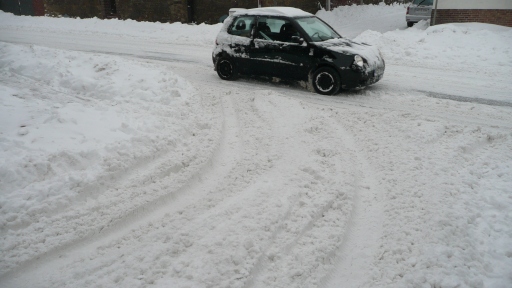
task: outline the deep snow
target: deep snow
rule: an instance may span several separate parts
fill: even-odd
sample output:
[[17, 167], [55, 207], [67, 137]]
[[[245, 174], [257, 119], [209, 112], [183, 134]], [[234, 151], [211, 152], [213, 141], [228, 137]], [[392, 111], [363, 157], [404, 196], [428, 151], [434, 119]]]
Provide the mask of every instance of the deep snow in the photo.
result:
[[366, 90], [345, 92], [336, 97], [322, 97], [293, 85], [269, 84], [246, 79], [235, 82], [222, 82], [213, 72], [210, 55], [219, 25], [162, 24], [112, 20], [18, 17], [0, 12], [0, 41], [0, 283], [2, 287], [143, 287], [438, 287], [510, 287], [512, 283], [512, 91], [512, 28], [478, 24], [428, 26], [424, 22], [405, 30], [404, 6], [367, 5], [343, 7], [317, 13], [342, 34], [379, 47], [387, 64], [384, 80]]

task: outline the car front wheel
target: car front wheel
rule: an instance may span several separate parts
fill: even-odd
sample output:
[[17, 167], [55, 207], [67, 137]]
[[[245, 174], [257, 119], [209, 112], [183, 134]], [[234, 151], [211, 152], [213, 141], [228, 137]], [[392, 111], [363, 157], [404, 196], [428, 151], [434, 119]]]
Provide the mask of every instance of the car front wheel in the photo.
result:
[[332, 95], [336, 94], [339, 90], [341, 85], [341, 81], [339, 76], [337, 72], [333, 69], [329, 67], [322, 67], [318, 69], [313, 73], [312, 84], [315, 91], [320, 94], [327, 95]]
[[223, 57], [219, 59], [218, 60], [216, 64], [216, 70], [219, 77], [224, 80], [234, 80], [236, 79], [238, 75], [237, 70], [235, 64], [232, 59]]

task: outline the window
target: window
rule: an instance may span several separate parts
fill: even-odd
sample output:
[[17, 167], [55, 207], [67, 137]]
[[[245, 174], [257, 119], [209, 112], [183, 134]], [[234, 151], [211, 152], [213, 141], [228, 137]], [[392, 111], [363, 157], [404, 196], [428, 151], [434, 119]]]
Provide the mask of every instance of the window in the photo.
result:
[[414, 0], [412, 4], [425, 6], [432, 6], [433, 4], [433, 0]]
[[314, 42], [320, 42], [336, 38], [342, 37], [339, 35], [321, 20], [315, 17], [308, 17], [306, 18], [301, 18], [297, 19], [297, 23], [302, 27], [312, 40]]
[[242, 16], [235, 19], [232, 24], [228, 30], [228, 34], [249, 38], [251, 35], [251, 31], [254, 26], [255, 21], [255, 17], [253, 16]]
[[300, 35], [295, 28], [292, 23], [288, 20], [278, 18], [260, 17], [257, 24], [257, 31], [254, 38], [258, 39], [270, 41], [289, 42], [293, 42], [292, 39], [293, 36], [300, 36]]

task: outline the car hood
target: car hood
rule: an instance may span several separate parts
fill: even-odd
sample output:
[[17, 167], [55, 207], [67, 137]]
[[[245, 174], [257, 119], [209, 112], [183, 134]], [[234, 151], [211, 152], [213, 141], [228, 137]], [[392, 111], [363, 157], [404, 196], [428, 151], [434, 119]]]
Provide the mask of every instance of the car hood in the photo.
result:
[[364, 58], [367, 62], [369, 68], [374, 68], [383, 65], [383, 60], [379, 50], [375, 47], [365, 43], [360, 43], [344, 38], [335, 38], [337, 39], [332, 39], [321, 42], [313, 42], [317, 46], [329, 50], [333, 52], [339, 53], [347, 55], [359, 55]]

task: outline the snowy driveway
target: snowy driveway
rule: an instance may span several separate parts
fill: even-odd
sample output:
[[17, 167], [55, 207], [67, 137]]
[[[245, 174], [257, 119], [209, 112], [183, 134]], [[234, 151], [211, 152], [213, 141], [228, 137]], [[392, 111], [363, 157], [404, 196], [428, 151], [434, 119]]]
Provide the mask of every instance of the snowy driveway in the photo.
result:
[[[511, 38], [488, 30], [419, 30], [363, 33], [360, 37], [382, 47], [387, 63], [385, 79], [366, 90], [345, 92], [335, 97], [320, 96], [294, 84], [269, 83], [257, 80], [221, 81], [212, 69], [209, 40], [216, 27], [182, 25], [190, 36], [166, 36], [156, 23], [148, 37], [129, 30], [138, 23], [120, 23], [116, 34], [96, 23], [85, 33], [77, 33], [78, 26], [52, 28], [55, 19], [42, 19], [43, 29], [20, 24], [15, 29], [0, 26], [0, 41], [22, 45], [2, 44], [0, 84], [3, 108], [0, 156], [6, 160], [1, 169], [1, 237], [0, 286], [5, 287], [267, 287], [341, 287], [401, 287], [509, 287], [512, 282], [512, 122], [512, 85], [508, 79], [512, 68]], [[464, 55], [480, 65], [473, 69], [459, 58], [460, 53], [438, 43], [456, 37], [477, 43], [486, 36], [503, 60], [483, 59], [475, 45]], [[433, 57], [444, 50], [446, 60]], [[425, 50], [414, 48], [423, 40]]]

